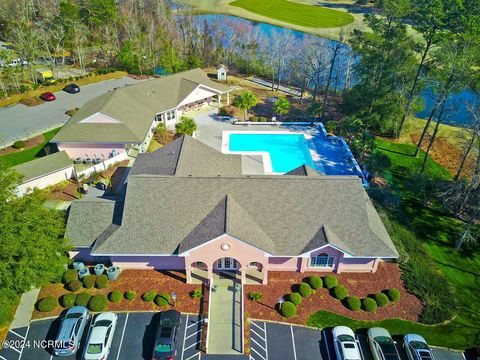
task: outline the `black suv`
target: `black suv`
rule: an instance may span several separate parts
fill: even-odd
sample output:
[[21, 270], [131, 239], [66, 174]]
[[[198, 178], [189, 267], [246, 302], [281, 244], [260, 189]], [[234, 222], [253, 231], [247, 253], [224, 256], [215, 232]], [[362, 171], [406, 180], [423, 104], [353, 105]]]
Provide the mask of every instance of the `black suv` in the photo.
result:
[[180, 323], [181, 319], [180, 313], [174, 310], [171, 310], [160, 313], [159, 327], [157, 331], [153, 353], [152, 360], [174, 360], [176, 355], [176, 348], [175, 343], [178, 327]]
[[63, 92], [64, 91], [71, 94], [79, 93], [80, 91], [80, 89], [78, 85], [74, 84], [68, 84], [63, 88]]

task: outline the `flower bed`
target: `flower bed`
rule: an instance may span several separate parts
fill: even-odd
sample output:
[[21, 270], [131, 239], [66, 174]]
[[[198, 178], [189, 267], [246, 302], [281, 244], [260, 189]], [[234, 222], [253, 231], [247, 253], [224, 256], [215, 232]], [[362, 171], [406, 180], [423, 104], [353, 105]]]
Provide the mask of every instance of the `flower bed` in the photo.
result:
[[[107, 305], [109, 311], [162, 311], [174, 308], [172, 304], [160, 307], [152, 301], [147, 302], [142, 299], [142, 294], [152, 290], [158, 293], [165, 293], [169, 294], [174, 291], [177, 295], [175, 309], [181, 312], [192, 313], [200, 313], [201, 299], [193, 299], [189, 293], [202, 286], [185, 284], [185, 274], [177, 271], [160, 272], [152, 270], [124, 270], [120, 275], [118, 279], [114, 281], [110, 281], [108, 287], [103, 289], [92, 288], [90, 289], [83, 288], [73, 293], [78, 294], [84, 292], [94, 295], [103, 295], [108, 296], [113, 290], [118, 290], [123, 294], [128, 291], [134, 290], [137, 294], [134, 300], [128, 300], [124, 297], [117, 303], [108, 301]], [[51, 296], [57, 299], [61, 296], [70, 292], [64, 288], [64, 284], [52, 284], [42, 287], [39, 295], [39, 299]], [[53, 311], [47, 312], [40, 312], [35, 308], [32, 319], [36, 319], [48, 317], [57, 316], [64, 310], [59, 304]]]
[[317, 275], [324, 277], [330, 273], [307, 272], [303, 273], [289, 272], [268, 272], [268, 285], [259, 286], [251, 285], [245, 286], [245, 293], [248, 294], [255, 291], [261, 292], [263, 296], [259, 303], [246, 299], [245, 304], [246, 316], [252, 318], [279, 321], [286, 321], [305, 325], [307, 317], [319, 310], [326, 310], [360, 320], [381, 320], [391, 318], [400, 318], [413, 321], [417, 321], [422, 309], [421, 301], [413, 295], [406, 292], [401, 281], [399, 268], [396, 264], [388, 263], [380, 263], [376, 273], [345, 273], [335, 274], [340, 284], [344, 285], [349, 294], [364, 298], [388, 289], [397, 288], [400, 292], [400, 300], [396, 303], [390, 303], [387, 307], [378, 308], [375, 313], [369, 313], [365, 311], [351, 311], [341, 301], [334, 298], [326, 288], [319, 288], [314, 294], [304, 299], [297, 307], [296, 314], [289, 319], [282, 317], [276, 309], [278, 298], [293, 292], [303, 280], [312, 275]]

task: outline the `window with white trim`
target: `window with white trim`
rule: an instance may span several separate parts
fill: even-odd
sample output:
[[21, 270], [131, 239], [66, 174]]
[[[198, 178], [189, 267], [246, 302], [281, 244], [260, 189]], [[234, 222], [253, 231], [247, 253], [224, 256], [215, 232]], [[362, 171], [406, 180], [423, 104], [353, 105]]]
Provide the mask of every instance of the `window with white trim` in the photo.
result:
[[334, 259], [334, 257], [330, 256], [329, 255], [325, 253], [324, 253], [319, 254], [319, 255], [311, 257], [310, 266], [311, 267], [324, 268], [329, 267], [333, 267]]

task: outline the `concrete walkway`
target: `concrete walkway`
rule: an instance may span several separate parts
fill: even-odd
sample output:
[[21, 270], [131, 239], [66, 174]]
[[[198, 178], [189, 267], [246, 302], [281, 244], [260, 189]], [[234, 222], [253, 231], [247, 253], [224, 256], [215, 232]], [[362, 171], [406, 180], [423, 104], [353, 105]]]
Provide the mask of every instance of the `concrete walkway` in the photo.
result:
[[214, 285], [217, 285], [217, 290], [212, 292], [208, 325], [208, 354], [222, 354], [229, 355], [242, 354], [242, 335], [243, 337], [241, 314], [241, 291], [235, 289], [235, 284], [240, 284], [237, 280], [225, 278], [214, 281]]
[[20, 328], [29, 326], [32, 315], [34, 308], [40, 289], [38, 288], [22, 294], [19, 305], [18, 305], [13, 322], [11, 324], [10, 329]]

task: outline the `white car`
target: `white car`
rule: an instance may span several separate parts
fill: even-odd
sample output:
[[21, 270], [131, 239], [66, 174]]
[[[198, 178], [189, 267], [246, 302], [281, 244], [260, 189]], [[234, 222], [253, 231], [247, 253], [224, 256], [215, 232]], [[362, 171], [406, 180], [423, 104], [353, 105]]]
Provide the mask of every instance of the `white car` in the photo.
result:
[[411, 360], [435, 360], [431, 350], [426, 341], [422, 336], [415, 334], [408, 334], [404, 336], [404, 346], [407, 356]]
[[354, 332], [349, 327], [343, 326], [337, 326], [332, 330], [333, 340], [337, 360], [361, 360], [360, 352], [356, 341]]
[[98, 315], [95, 319], [91, 328], [85, 347], [83, 359], [86, 360], [106, 360], [110, 351], [113, 337], [117, 323], [117, 314], [110, 312], [106, 312]]
[[367, 333], [369, 345], [375, 360], [400, 360], [400, 357], [396, 348], [395, 343], [392, 338], [390, 334], [386, 329], [378, 327], [374, 327], [369, 329]]

